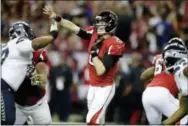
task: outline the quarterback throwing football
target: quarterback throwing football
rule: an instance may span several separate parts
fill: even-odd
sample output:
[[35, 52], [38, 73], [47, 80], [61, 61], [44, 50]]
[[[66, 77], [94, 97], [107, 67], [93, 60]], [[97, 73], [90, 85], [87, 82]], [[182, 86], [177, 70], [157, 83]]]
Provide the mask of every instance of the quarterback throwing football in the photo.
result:
[[76, 34], [80, 37], [84, 39], [89, 40], [90, 42], [88, 50], [89, 55], [88, 66], [90, 79], [90, 85], [87, 98], [88, 102], [88, 110], [86, 121], [88, 125], [103, 124], [105, 124], [105, 115], [106, 109], [108, 105], [112, 99], [115, 93], [115, 87], [114, 78], [116, 74], [117, 70], [117, 63], [120, 57], [124, 54], [125, 50], [125, 44], [118, 38], [113, 34], [117, 26], [117, 22], [118, 18], [117, 18], [116, 14], [111, 11], [103, 11], [98, 14], [95, 18], [94, 22], [94, 26], [91, 27], [90, 31], [86, 31], [79, 27], [73, 23], [57, 15], [51, 8], [45, 7], [44, 10], [44, 14], [46, 14], [57, 22], [63, 27], [68, 29]]

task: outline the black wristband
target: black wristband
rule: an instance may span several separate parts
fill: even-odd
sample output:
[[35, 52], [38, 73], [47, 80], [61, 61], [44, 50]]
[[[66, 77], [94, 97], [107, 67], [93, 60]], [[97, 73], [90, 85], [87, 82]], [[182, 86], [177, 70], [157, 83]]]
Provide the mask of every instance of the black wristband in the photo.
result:
[[57, 15], [54, 19], [55, 21], [60, 22], [61, 21], [61, 17]]
[[93, 59], [94, 57], [98, 56], [97, 52], [92, 52], [91, 55]]
[[56, 39], [58, 35], [58, 32], [56, 31], [51, 31], [50, 33], [51, 37], [52, 35], [54, 39]]

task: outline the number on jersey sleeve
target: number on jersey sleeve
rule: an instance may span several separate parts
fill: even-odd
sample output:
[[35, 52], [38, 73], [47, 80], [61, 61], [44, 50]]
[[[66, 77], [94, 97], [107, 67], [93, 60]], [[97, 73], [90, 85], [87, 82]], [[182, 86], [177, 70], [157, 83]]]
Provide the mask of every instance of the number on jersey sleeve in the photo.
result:
[[9, 48], [7, 47], [3, 49], [1, 53], [1, 66], [3, 64], [9, 53]]
[[155, 61], [155, 66], [154, 75], [160, 74], [163, 70], [162, 59], [160, 58], [156, 58]]

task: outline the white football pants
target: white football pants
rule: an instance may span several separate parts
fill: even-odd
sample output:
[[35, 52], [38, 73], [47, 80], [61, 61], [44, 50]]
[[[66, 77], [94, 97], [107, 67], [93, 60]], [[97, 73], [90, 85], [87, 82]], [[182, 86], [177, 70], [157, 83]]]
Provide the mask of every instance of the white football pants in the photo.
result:
[[102, 87], [98, 87], [92, 86], [90, 85], [88, 92], [87, 98], [88, 110], [86, 121], [89, 124], [105, 124], [105, 116], [106, 110], [110, 102], [114, 96], [115, 92], [115, 84], [111, 85]]
[[[147, 87], [145, 91], [143, 92], [142, 101], [146, 114], [147, 118], [149, 122], [149, 124], [161, 124], [162, 120], [162, 114], [166, 116], [166, 117], [170, 117], [179, 107], [179, 100], [174, 97], [169, 91], [169, 90], [163, 87]], [[184, 124], [188, 121], [188, 117], [186, 115], [180, 122], [180, 124]]]
[[24, 107], [17, 104], [16, 105], [16, 118], [15, 125], [20, 125], [24, 124], [27, 120], [29, 116], [33, 118], [32, 119], [34, 124], [37, 124], [41, 125], [39, 124], [45, 125], [50, 124], [52, 122], [51, 115], [47, 101], [45, 100], [46, 101], [39, 102], [36, 104], [32, 106], [28, 107]]

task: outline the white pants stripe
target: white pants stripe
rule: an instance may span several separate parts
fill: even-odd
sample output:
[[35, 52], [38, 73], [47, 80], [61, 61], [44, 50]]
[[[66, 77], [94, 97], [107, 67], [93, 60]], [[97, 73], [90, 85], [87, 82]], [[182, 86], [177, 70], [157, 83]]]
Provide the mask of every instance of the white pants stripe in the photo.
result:
[[87, 115], [86, 122], [92, 124], [105, 124], [105, 116], [106, 110], [115, 93], [115, 84], [111, 85], [102, 87], [98, 87], [90, 86], [89, 89], [87, 98], [88, 104], [88, 111]]
[[[179, 107], [179, 103], [178, 99], [177, 99], [170, 93], [168, 89], [161, 87], [147, 87], [143, 94], [142, 99], [143, 104], [149, 124], [161, 124], [162, 118], [162, 114], [166, 116], [166, 117], [170, 117]], [[186, 117], [184, 117], [180, 122], [180, 124], [185, 124], [187, 122], [188, 118]]]

